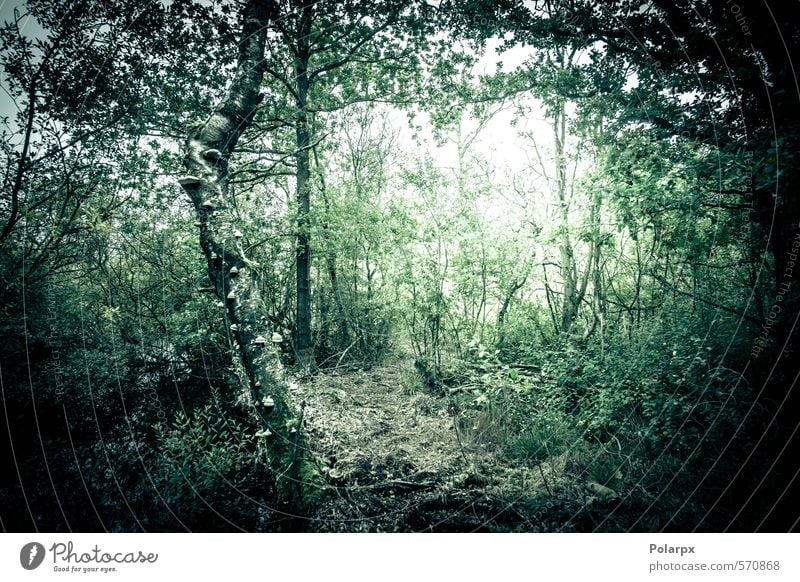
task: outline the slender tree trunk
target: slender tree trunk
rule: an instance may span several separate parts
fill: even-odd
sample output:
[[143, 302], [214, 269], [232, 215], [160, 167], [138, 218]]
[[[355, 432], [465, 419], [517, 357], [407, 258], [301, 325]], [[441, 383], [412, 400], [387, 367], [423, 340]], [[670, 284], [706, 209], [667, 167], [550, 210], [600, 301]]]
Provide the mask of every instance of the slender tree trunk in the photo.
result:
[[184, 163], [188, 174], [179, 181], [194, 205], [199, 225], [199, 243], [206, 258], [212, 287], [224, 310], [228, 336], [234, 349], [233, 361], [245, 387], [239, 401], [260, 425], [281, 506], [296, 510], [303, 505], [305, 483], [299, 477], [308, 477], [300, 426], [300, 420], [290, 401], [277, 353], [271, 341], [272, 333], [267, 324], [266, 309], [258, 290], [257, 265], [246, 256], [231, 207], [228, 177], [228, 162], [241, 135], [250, 124], [259, 103], [259, 92], [263, 74], [261, 68], [269, 19], [274, 5], [258, 0], [249, 0], [243, 9], [244, 22], [237, 65], [231, 85], [219, 106], [201, 126], [190, 131], [185, 147]]
[[593, 321], [591, 327], [586, 330], [584, 337], [588, 339], [599, 327], [601, 351], [601, 355], [604, 354], [604, 313], [605, 309], [602, 296], [601, 247], [600, 217], [602, 201], [602, 193], [598, 190], [593, 196], [590, 219], [592, 229], [591, 238], [591, 250], [586, 273], [587, 277], [591, 271], [592, 281], [592, 311]]
[[[336, 311], [338, 334], [338, 345], [346, 347], [350, 344], [350, 334], [344, 308], [340, 285], [338, 277], [337, 256], [328, 221], [324, 220], [321, 226], [327, 249], [326, 254], [326, 267]], [[316, 148], [313, 149], [316, 169], [317, 168], [321, 184], [320, 192], [322, 199], [326, 216], [331, 216], [331, 206], [327, 193], [324, 179], [321, 172], [321, 167]]]
[[307, 371], [314, 365], [313, 343], [311, 328], [312, 312], [310, 275], [311, 257], [309, 215], [310, 211], [310, 133], [308, 117], [308, 99], [309, 85], [308, 66], [310, 57], [309, 48], [309, 38], [312, 23], [311, 4], [305, 4], [299, 26], [297, 42], [297, 52], [295, 60], [295, 73], [297, 93], [296, 144], [296, 181], [297, 215], [296, 284], [297, 296], [295, 330], [295, 341], [297, 364]]
[[508, 290], [505, 296], [497, 317], [497, 347], [502, 348], [505, 342], [505, 322], [508, 310], [515, 295], [526, 283], [528, 275], [527, 270], [522, 278], [513, 282], [511, 286]]
[[560, 332], [554, 304], [553, 292], [548, 281], [547, 270], [547, 265], [543, 263], [542, 265], [546, 299], [554, 333], [556, 336]]
[[569, 333], [577, 316], [581, 298], [579, 294], [574, 250], [569, 233], [569, 209], [570, 203], [567, 192], [567, 164], [565, 156], [566, 124], [566, 116], [565, 103], [562, 99], [553, 118], [553, 123], [557, 188], [557, 195], [559, 203], [560, 235], [559, 239], [560, 268], [563, 285], [563, 296], [560, 331], [565, 334]]

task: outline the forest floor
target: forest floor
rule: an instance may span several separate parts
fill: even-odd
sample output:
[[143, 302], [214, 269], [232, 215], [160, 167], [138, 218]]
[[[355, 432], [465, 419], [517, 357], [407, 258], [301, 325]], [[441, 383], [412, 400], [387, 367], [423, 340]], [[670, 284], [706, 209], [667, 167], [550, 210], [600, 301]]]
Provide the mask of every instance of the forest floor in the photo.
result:
[[587, 504], [564, 477], [564, 459], [554, 458], [533, 466], [505, 457], [490, 440], [482, 438], [483, 429], [454, 412], [452, 399], [445, 395], [437, 396], [415, 387], [412, 378], [416, 372], [410, 362], [376, 367], [367, 371], [327, 372], [294, 386], [296, 397], [305, 401], [305, 424], [310, 445], [328, 482], [326, 499], [312, 519], [309, 530], [328, 532], [463, 531], [572, 531], [585, 529], [586, 512], [580, 509]]

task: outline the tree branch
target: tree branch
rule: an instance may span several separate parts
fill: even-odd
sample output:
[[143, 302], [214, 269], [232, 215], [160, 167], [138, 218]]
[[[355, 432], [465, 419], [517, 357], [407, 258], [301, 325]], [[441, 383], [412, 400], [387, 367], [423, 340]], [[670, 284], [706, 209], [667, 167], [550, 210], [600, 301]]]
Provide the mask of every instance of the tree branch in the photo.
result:
[[712, 307], [737, 316], [757, 325], [761, 325], [764, 323], [762, 319], [752, 316], [698, 295], [679, 289], [665, 278], [652, 270], [649, 274], [661, 283], [665, 287], [674, 292], [701, 302]]

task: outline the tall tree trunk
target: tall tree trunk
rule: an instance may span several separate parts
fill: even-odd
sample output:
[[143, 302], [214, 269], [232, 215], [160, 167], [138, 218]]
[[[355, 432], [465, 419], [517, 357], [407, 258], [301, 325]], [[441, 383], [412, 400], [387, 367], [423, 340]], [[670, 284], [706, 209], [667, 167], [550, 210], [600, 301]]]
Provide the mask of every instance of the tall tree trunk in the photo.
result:
[[569, 333], [577, 316], [582, 298], [579, 294], [577, 276], [577, 270], [573, 247], [569, 232], [569, 212], [570, 204], [567, 191], [567, 163], [565, 155], [566, 125], [566, 116], [565, 101], [561, 99], [553, 117], [556, 183], [557, 193], [559, 204], [559, 241], [560, 269], [563, 285], [563, 297], [560, 330], [563, 334]]
[[598, 189], [594, 194], [590, 211], [591, 237], [591, 244], [589, 258], [585, 273], [587, 277], [591, 271], [592, 281], [592, 316], [593, 320], [591, 325], [584, 334], [584, 338], [589, 338], [599, 327], [601, 352], [601, 357], [604, 353], [604, 321], [605, 310], [602, 291], [601, 255], [602, 243], [600, 225], [600, 217], [602, 202], [602, 192]]
[[303, 5], [303, 11], [298, 28], [297, 49], [295, 64], [297, 118], [296, 119], [296, 181], [297, 217], [296, 280], [297, 296], [295, 330], [295, 344], [297, 363], [304, 369], [308, 370], [313, 366], [314, 360], [311, 326], [312, 316], [310, 274], [311, 260], [309, 216], [310, 208], [310, 134], [308, 118], [308, 99], [309, 85], [308, 66], [310, 57], [309, 48], [309, 36], [311, 32], [312, 16], [312, 4], [308, 3]]
[[[346, 347], [350, 345], [350, 335], [348, 323], [344, 307], [338, 275], [337, 260], [337, 254], [327, 218], [321, 225], [326, 244], [326, 262], [327, 272], [331, 288], [331, 293], [336, 309], [338, 336], [336, 345]], [[324, 207], [325, 216], [330, 218], [332, 210], [328, 196], [317, 150], [313, 149], [316, 168], [320, 177], [320, 192]]]
[[272, 332], [268, 328], [265, 306], [258, 290], [256, 264], [247, 258], [241, 243], [242, 234], [237, 228], [231, 206], [228, 177], [228, 162], [241, 135], [251, 123], [260, 100], [259, 93], [263, 72], [261, 68], [269, 19], [275, 6], [260, 0], [249, 0], [243, 8], [243, 27], [237, 65], [231, 85], [219, 106], [202, 125], [190, 131], [186, 142], [184, 163], [189, 173], [179, 181], [194, 205], [199, 225], [199, 242], [207, 261], [209, 275], [214, 292], [224, 306], [228, 336], [234, 349], [234, 363], [245, 387], [239, 400], [261, 427], [272, 473], [276, 479], [276, 490], [282, 507], [297, 511], [306, 496], [303, 488], [312, 484], [302, 482], [300, 476], [308, 477], [301, 428], [302, 417], [291, 404], [277, 353], [272, 343]]

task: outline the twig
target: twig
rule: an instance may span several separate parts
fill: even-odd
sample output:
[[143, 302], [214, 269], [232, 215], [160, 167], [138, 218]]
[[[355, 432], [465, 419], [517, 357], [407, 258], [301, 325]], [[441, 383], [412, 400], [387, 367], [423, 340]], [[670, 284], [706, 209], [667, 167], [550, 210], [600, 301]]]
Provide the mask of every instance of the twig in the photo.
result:
[[413, 490], [420, 490], [431, 489], [435, 487], [436, 483], [428, 481], [424, 482], [415, 482], [400, 480], [395, 480], [379, 483], [368, 487], [369, 489], [376, 490], [398, 488]]
[[457, 412], [454, 411], [453, 418], [453, 426], [459, 448], [463, 458], [467, 466], [471, 465], [466, 455], [464, 447], [460, 437], [460, 433], [456, 422]]
[[360, 336], [358, 336], [341, 354], [337, 362], [337, 367], [340, 366], [343, 359], [349, 350], [357, 343], [360, 338]]
[[537, 466], [539, 470], [545, 486], [545, 488], [548, 493], [550, 497], [553, 497], [552, 491], [550, 490], [549, 485], [543, 471], [542, 467], [542, 463], [538, 463]]

